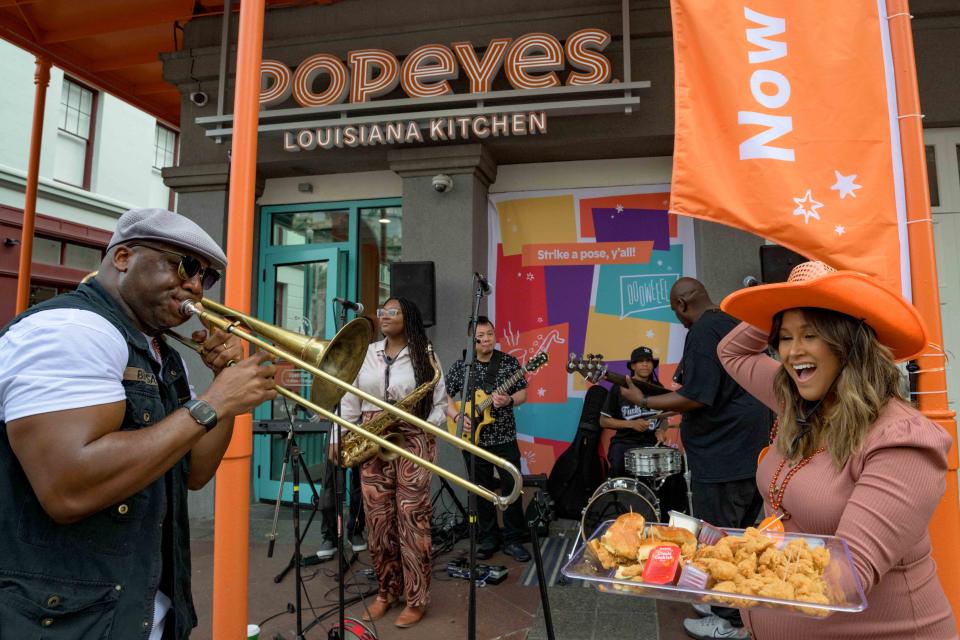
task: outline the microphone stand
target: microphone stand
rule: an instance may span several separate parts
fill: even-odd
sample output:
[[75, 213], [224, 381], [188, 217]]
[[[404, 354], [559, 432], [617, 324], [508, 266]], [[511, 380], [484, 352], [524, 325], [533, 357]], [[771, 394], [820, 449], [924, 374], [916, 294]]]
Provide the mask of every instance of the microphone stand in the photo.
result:
[[[476, 403], [472, 401], [474, 395], [471, 391], [471, 378], [476, 359], [476, 329], [480, 303], [483, 297], [489, 292], [489, 288], [478, 272], [474, 275], [474, 297], [468, 332], [470, 343], [461, 392], [461, 409], [457, 418], [458, 434], [462, 435], [464, 426], [465, 409], [469, 397], [471, 406], [471, 423], [474, 429], [479, 421], [476, 415]], [[469, 569], [470, 580], [468, 602], [468, 640], [476, 640], [476, 621], [477, 529], [478, 521], [476, 495], [472, 492], [468, 492]], [[476, 457], [470, 453], [467, 468], [469, 482], [475, 483]]]
[[[335, 467], [332, 475], [335, 504], [337, 535], [337, 551], [338, 565], [337, 570], [338, 592], [338, 623], [328, 631], [328, 640], [342, 640], [345, 626], [345, 570], [344, 546], [345, 530], [343, 520], [343, 504], [345, 497], [343, 468], [341, 464], [341, 440], [338, 425], [332, 425], [332, 429], [337, 429], [338, 436], [335, 446]], [[337, 329], [338, 330], [346, 324], [347, 307], [341, 301]], [[340, 404], [338, 401], [335, 412], [339, 417], [340, 414]]]

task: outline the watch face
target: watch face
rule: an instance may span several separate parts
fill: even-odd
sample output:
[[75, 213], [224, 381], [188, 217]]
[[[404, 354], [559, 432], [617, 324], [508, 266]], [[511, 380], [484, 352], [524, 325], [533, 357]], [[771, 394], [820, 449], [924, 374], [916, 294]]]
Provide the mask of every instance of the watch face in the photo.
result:
[[189, 411], [196, 421], [206, 426], [216, 423], [217, 419], [216, 411], [207, 403], [202, 401], [198, 401], [192, 405]]

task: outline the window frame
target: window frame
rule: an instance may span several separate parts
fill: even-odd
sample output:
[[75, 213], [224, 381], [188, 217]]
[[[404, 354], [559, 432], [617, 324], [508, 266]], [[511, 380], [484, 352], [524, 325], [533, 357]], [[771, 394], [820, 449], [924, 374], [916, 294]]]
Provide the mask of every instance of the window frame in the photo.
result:
[[[82, 185], [72, 185], [87, 191], [91, 189], [94, 145], [96, 138], [98, 109], [100, 92], [95, 88], [64, 73], [63, 82], [64, 87], [69, 82], [91, 93], [91, 105], [89, 117], [89, 130], [85, 148]], [[69, 136], [84, 139], [74, 133], [61, 127], [58, 122], [57, 131]], [[61, 88], [61, 97], [60, 106], [64, 109], [63, 96], [63, 88]], [[54, 179], [65, 184], [72, 184], [62, 180], [56, 178]]]

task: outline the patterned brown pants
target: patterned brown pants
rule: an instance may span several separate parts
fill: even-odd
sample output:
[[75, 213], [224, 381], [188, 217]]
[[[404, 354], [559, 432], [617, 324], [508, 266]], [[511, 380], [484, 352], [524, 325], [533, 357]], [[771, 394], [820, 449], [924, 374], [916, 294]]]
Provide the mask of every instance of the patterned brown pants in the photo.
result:
[[[408, 606], [424, 606], [428, 603], [432, 564], [431, 518], [432, 508], [430, 497], [431, 472], [419, 465], [401, 458], [386, 463], [378, 457], [368, 461], [361, 466], [360, 473], [368, 534], [368, 542], [379, 586], [378, 598], [394, 602], [403, 593]], [[435, 438], [404, 424], [399, 430], [406, 438], [405, 448], [418, 456], [433, 461], [437, 458]]]

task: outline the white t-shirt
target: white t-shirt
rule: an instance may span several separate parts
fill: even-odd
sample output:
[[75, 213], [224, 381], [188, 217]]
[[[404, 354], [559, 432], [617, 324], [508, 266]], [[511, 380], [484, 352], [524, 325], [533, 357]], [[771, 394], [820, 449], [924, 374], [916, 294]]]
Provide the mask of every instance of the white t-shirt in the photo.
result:
[[[123, 373], [129, 358], [129, 350], [125, 339], [116, 327], [103, 317], [90, 311], [73, 309], [53, 309], [35, 313], [15, 324], [0, 339], [0, 419], [6, 422], [37, 414], [94, 406], [125, 400], [126, 396], [122, 383]], [[170, 607], [170, 599], [158, 590], [154, 602], [154, 617], [151, 638], [161, 638], [164, 618]]]

